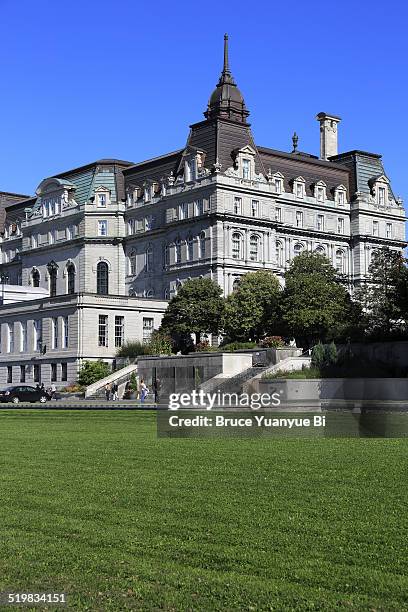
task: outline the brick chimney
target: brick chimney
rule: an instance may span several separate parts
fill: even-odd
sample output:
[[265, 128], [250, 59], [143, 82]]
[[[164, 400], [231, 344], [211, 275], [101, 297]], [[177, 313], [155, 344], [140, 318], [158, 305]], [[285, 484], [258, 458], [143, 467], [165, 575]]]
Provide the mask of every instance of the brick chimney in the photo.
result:
[[338, 141], [337, 124], [341, 121], [340, 117], [333, 115], [329, 115], [321, 111], [316, 117], [320, 124], [320, 159], [326, 160], [330, 157], [338, 154]]

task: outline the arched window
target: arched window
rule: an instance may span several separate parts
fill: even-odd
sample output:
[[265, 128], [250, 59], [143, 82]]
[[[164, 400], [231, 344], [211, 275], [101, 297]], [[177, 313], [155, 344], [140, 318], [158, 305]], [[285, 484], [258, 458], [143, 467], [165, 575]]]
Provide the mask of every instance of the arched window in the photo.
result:
[[75, 292], [75, 278], [76, 274], [75, 267], [73, 263], [70, 263], [67, 267], [67, 293], [70, 294], [74, 294]]
[[199, 235], [198, 240], [199, 254], [199, 258], [201, 259], [205, 257], [205, 247], [206, 239], [205, 232], [201, 232]]
[[129, 256], [129, 274], [131, 275], [135, 275], [136, 273], [136, 252], [132, 250]]
[[100, 261], [97, 266], [97, 294], [102, 295], [108, 295], [109, 291], [109, 270], [108, 265], [105, 261]]
[[321, 255], [325, 255], [326, 254], [325, 249], [323, 246], [319, 245], [315, 248], [315, 252]]
[[135, 297], [136, 295], [135, 291], [132, 289], [130, 289], [129, 292], [129, 297]]
[[57, 295], [57, 277], [58, 265], [55, 261], [51, 261], [47, 266], [48, 273], [49, 277], [49, 287], [50, 297], [53, 297]]
[[176, 240], [175, 243], [175, 263], [180, 263], [181, 261], [181, 242], [180, 240]]
[[146, 292], [146, 296], [145, 296], [146, 298], [150, 298], [154, 297], [154, 293], [152, 289], [151, 289]]
[[304, 249], [302, 244], [298, 243], [294, 245], [294, 257], [295, 257], [301, 254]]
[[343, 250], [339, 249], [336, 252], [336, 257], [335, 261], [336, 269], [340, 274], [344, 274], [345, 270], [345, 254]]
[[40, 285], [40, 274], [38, 270], [39, 269], [33, 268], [32, 271], [31, 275], [32, 279], [32, 286], [35, 287], [39, 287]]
[[166, 290], [165, 288], [164, 294], [164, 298], [165, 300], [169, 300], [170, 298], [170, 293], [168, 287]]
[[232, 234], [232, 258], [236, 259], [238, 260], [243, 259], [243, 241], [242, 236], [240, 233], [236, 232]]
[[252, 234], [250, 237], [250, 242], [249, 257], [250, 261], [256, 262], [259, 261], [259, 252], [260, 240], [258, 235]]
[[283, 267], [284, 265], [284, 253], [283, 246], [281, 242], [277, 242], [276, 245], [276, 250], [277, 262], [278, 266]]
[[240, 281], [240, 277], [236, 277], [233, 282], [233, 291], [236, 291], [238, 289]]
[[145, 268], [146, 272], [151, 272], [153, 267], [153, 250], [151, 245], [149, 245], [146, 250], [145, 257]]
[[187, 242], [187, 259], [188, 261], [192, 261], [193, 259], [194, 250], [193, 248], [194, 244], [193, 239], [191, 236], [189, 236]]

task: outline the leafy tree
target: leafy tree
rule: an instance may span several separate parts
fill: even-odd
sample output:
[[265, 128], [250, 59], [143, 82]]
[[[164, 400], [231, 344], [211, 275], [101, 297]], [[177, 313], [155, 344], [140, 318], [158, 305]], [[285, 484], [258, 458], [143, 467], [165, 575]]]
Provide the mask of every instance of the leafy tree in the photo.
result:
[[347, 292], [336, 271], [326, 257], [318, 253], [312, 253], [304, 252], [294, 259], [285, 275], [285, 288], [282, 301], [282, 320], [289, 333], [299, 339], [306, 348], [320, 340], [324, 340], [329, 336], [338, 336], [341, 330], [344, 334], [350, 322], [351, 314], [351, 302]]
[[364, 328], [369, 335], [381, 338], [386, 338], [406, 330], [405, 322], [408, 316], [408, 273], [402, 253], [386, 248], [374, 251], [369, 269], [369, 279], [355, 292], [355, 299], [360, 305], [364, 314], [363, 319]]
[[222, 327], [225, 306], [221, 288], [216, 282], [208, 278], [197, 278], [186, 281], [175, 296], [171, 299], [164, 315], [162, 322], [161, 330], [177, 338], [178, 335], [183, 337], [187, 334], [195, 333], [196, 343], [200, 342], [201, 334], [206, 333], [217, 334]]
[[92, 384], [106, 377], [111, 373], [111, 369], [109, 365], [101, 361], [85, 361], [82, 365], [79, 374], [78, 379], [78, 383], [82, 385], [87, 386]]
[[272, 272], [264, 270], [251, 273], [247, 273], [241, 279], [236, 290], [226, 299], [226, 312], [224, 328], [227, 337], [233, 341], [258, 341], [267, 334], [272, 334], [276, 330], [279, 318], [279, 299], [281, 291], [278, 279]]

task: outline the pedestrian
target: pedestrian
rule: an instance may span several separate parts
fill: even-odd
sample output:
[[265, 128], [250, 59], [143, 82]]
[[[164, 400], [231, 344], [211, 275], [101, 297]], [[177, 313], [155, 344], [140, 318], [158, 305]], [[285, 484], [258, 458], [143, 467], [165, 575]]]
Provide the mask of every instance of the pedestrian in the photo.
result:
[[55, 383], [54, 382], [51, 386], [50, 393], [51, 400], [56, 399], [56, 391], [57, 391]]
[[153, 382], [152, 386], [154, 395], [154, 403], [157, 404], [159, 400], [159, 393], [161, 384], [159, 379], [157, 377]]
[[109, 401], [111, 397], [111, 387], [110, 383], [106, 383], [105, 388], [105, 396], [107, 401]]
[[112, 387], [112, 398], [114, 401], [118, 400], [118, 386], [116, 382], [113, 382]]
[[146, 385], [143, 378], [142, 380], [141, 378], [140, 385], [140, 402], [143, 404], [149, 392], [149, 390]]
[[45, 392], [45, 386], [43, 382], [42, 382], [40, 386], [40, 390], [43, 392]]

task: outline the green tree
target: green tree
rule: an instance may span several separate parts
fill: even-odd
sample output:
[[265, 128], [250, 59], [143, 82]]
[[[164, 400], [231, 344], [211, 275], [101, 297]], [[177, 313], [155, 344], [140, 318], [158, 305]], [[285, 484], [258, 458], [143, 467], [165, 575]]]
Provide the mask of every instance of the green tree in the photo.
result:
[[226, 311], [224, 329], [229, 340], [236, 341], [258, 341], [268, 334], [272, 334], [276, 331], [279, 319], [279, 299], [281, 291], [278, 279], [272, 272], [264, 270], [251, 273], [247, 273], [241, 279], [236, 290], [226, 299]]
[[79, 374], [78, 379], [78, 383], [82, 385], [87, 386], [92, 384], [106, 377], [111, 373], [111, 369], [109, 365], [101, 361], [85, 361], [82, 365]]
[[225, 302], [222, 296], [222, 290], [216, 282], [208, 278], [197, 278], [186, 281], [175, 296], [171, 299], [162, 320], [161, 331], [176, 337], [184, 337], [188, 334], [195, 333], [196, 343], [200, 342], [201, 334], [206, 333], [217, 334], [222, 329], [224, 314]]
[[358, 288], [355, 294], [355, 299], [360, 305], [364, 314], [364, 327], [368, 335], [385, 338], [406, 330], [406, 322], [408, 315], [408, 273], [402, 253], [388, 248], [383, 248], [373, 252], [372, 259], [369, 269], [369, 277], [365, 283]]
[[172, 341], [170, 336], [161, 332], [162, 331], [155, 330], [152, 334], [150, 341], [147, 346], [148, 353], [152, 355], [170, 355], [172, 351]]
[[346, 330], [350, 322], [351, 312], [351, 304], [349, 296], [336, 271], [326, 257], [317, 253], [305, 253], [301, 254], [294, 259], [285, 275], [285, 288], [282, 301], [282, 319], [289, 333], [293, 335], [307, 348], [314, 344], [319, 340], [324, 340], [328, 337], [335, 337]]

